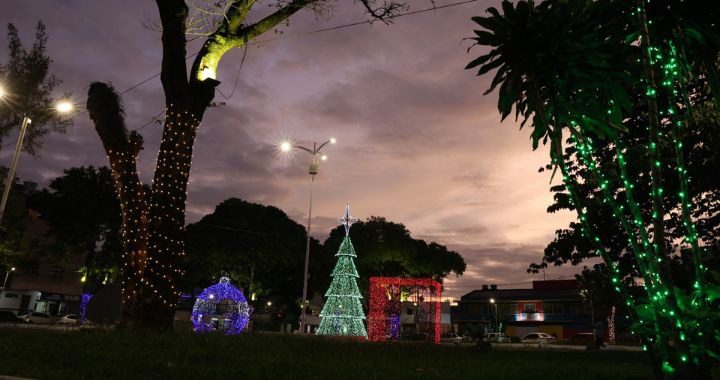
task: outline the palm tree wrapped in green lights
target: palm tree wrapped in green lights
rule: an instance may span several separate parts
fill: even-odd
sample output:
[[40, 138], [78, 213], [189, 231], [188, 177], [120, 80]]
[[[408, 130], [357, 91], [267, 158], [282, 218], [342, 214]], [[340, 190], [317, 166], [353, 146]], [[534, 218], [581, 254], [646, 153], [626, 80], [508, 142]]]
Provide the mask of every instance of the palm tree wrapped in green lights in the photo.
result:
[[[716, 312], [720, 294], [720, 274], [708, 270], [709, 249], [700, 247], [694, 205], [702, 196], [690, 185], [685, 162], [690, 148], [683, 144], [692, 112], [703, 101], [720, 103], [720, 78], [716, 61], [720, 50], [720, 38], [716, 26], [720, 11], [716, 8], [690, 6], [681, 1], [598, 1], [522, 0], [514, 3], [502, 1], [502, 11], [489, 7], [487, 17], [472, 17], [482, 27], [472, 40], [492, 50], [469, 63], [467, 69], [478, 68], [478, 75], [495, 72], [488, 94], [499, 87], [498, 107], [503, 119], [513, 113], [532, 128], [533, 149], [542, 141], [549, 142], [551, 163], [561, 172], [565, 190], [555, 198], [578, 211], [578, 225], [589, 251], [602, 258], [609, 269], [614, 290], [621, 294], [635, 321], [634, 331], [645, 337], [661, 378], [707, 378], [710, 361], [720, 359], [720, 313]], [[598, 207], [614, 217], [621, 231], [616, 239], [599, 222]], [[641, 276], [647, 297], [630, 294], [625, 284]], [[683, 236], [675, 241], [666, 232], [671, 220]], [[618, 253], [608, 249], [614, 241], [627, 241], [627, 247]], [[681, 270], [691, 279], [684, 287], [673, 274]], [[582, 197], [579, 189], [592, 186], [592, 197]], [[686, 266], [674, 264], [682, 249]], [[640, 201], [643, 189], [647, 189], [647, 202]], [[669, 166], [675, 175], [666, 175]], [[690, 95], [689, 89], [701, 88]]]
[[357, 256], [349, 236], [350, 226], [358, 220], [350, 216], [349, 205], [346, 205], [344, 216], [338, 220], [344, 225], [346, 234], [337, 253], [338, 261], [331, 275], [333, 279], [326, 294], [328, 298], [320, 314], [321, 322], [317, 332], [318, 335], [324, 335], [368, 337], [364, 323], [365, 315], [360, 301], [362, 297], [357, 284], [358, 273], [353, 258]]

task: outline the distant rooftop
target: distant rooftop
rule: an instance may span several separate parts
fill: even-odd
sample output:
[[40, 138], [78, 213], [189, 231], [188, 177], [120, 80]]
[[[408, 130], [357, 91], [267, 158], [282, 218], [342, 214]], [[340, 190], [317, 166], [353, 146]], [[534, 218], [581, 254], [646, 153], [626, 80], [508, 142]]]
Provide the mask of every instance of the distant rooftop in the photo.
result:
[[492, 298], [497, 302], [543, 300], [576, 300], [580, 298], [579, 292], [576, 280], [557, 280], [533, 281], [533, 286], [529, 289], [500, 289], [495, 285], [483, 285], [482, 289], [472, 291], [459, 299], [462, 301], [471, 301], [488, 302]]

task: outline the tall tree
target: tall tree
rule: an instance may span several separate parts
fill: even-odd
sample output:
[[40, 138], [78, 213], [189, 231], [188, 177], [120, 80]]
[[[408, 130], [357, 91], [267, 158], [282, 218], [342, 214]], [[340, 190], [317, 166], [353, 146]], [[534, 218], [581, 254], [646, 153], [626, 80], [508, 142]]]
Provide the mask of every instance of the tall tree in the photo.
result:
[[[248, 202], [235, 198], [230, 198], [219, 204], [212, 214], [207, 215], [196, 223], [187, 226], [187, 253], [185, 261], [186, 274], [182, 280], [182, 288], [187, 291], [197, 288], [202, 288], [216, 281], [222, 274], [230, 277], [245, 293], [249, 300], [262, 300], [270, 296], [276, 304], [279, 300], [294, 308], [302, 285], [302, 271], [304, 256], [305, 228], [289, 218], [284, 212], [277, 208]], [[326, 283], [317, 284], [314, 280], [311, 284], [311, 291], [322, 291]], [[322, 248], [317, 240], [312, 239], [313, 252], [322, 253]], [[314, 264], [310, 272], [315, 273], [316, 268]], [[316, 258], [322, 259], [324, 255], [320, 254]], [[316, 265], [318, 260], [313, 260]]]
[[[367, 300], [369, 285], [369, 277], [375, 276], [392, 277], [429, 277], [441, 282], [445, 278], [451, 274], [462, 275], [466, 268], [464, 260], [460, 254], [434, 242], [427, 243], [423, 240], [412, 238], [406, 227], [402, 224], [392, 222], [380, 217], [371, 217], [366, 220], [353, 224], [353, 245], [360, 253], [356, 260], [358, 271], [364, 275], [357, 280], [361, 290]], [[325, 240], [324, 245], [327, 252], [337, 251], [345, 238], [345, 229], [341, 226], [332, 230], [329, 237]]]
[[617, 304], [616, 299], [616, 295], [613, 291], [613, 286], [610, 280], [610, 276], [604, 264], [599, 264], [590, 269], [585, 266], [580, 274], [575, 275], [581, 295], [585, 304], [590, 307], [592, 319], [592, 325], [594, 326], [597, 320], [604, 320], [610, 313], [612, 307]]
[[116, 196], [112, 174], [107, 167], [97, 168], [90, 166], [73, 168], [64, 171], [63, 175], [52, 180], [48, 188], [32, 194], [28, 201], [28, 207], [37, 210], [50, 227], [48, 232], [51, 244], [47, 250], [60, 259], [66, 256], [85, 256], [85, 277], [88, 291], [91, 291], [102, 283], [113, 282], [119, 273], [121, 251], [120, 236], [120, 207]]
[[[552, 164], [562, 174], [567, 200], [577, 212], [581, 232], [589, 241], [593, 251], [608, 267], [613, 286], [634, 313], [636, 330], [647, 338], [656, 361], [658, 377], [699, 378], [707, 376], [709, 360], [720, 359], [717, 304], [720, 293], [719, 275], [703, 265], [707, 254], [692, 214], [695, 209], [691, 198], [686, 159], [688, 120], [698, 104], [686, 88], [694, 82], [703, 80], [705, 89], [718, 102], [720, 91], [716, 62], [720, 47], [720, 37], [715, 26], [720, 14], [716, 7], [705, 9], [680, 1], [654, 2], [639, 0], [632, 2], [579, 0], [575, 1], [547, 0], [536, 5], [534, 1], [502, 2], [503, 15], [495, 8], [488, 9], [490, 16], [473, 18], [484, 30], [476, 30], [475, 42], [493, 49], [469, 63], [467, 68], [478, 68], [478, 76], [497, 69], [488, 93], [500, 85], [498, 107], [504, 119], [515, 108], [515, 115], [531, 123], [533, 145], [549, 141]], [[589, 213], [588, 203], [596, 199], [583, 197], [578, 188], [586, 184], [570, 170], [574, 165], [587, 172], [600, 200], [608, 205], [615, 225], [625, 233], [630, 251], [647, 292], [647, 298], [633, 297], [623, 283], [623, 274], [597, 216]], [[669, 241], [667, 219], [674, 219], [683, 229], [682, 248], [689, 253], [690, 286], [684, 289], [672, 274], [679, 254]], [[642, 142], [630, 146], [621, 138], [630, 128], [642, 124]], [[635, 194], [647, 190], [651, 211], [646, 217]], [[677, 202], [668, 204], [665, 197], [671, 181], [677, 181]], [[642, 111], [633, 108], [630, 94], [642, 94]], [[612, 147], [613, 159], [602, 161], [603, 146]], [[565, 143], [576, 149], [570, 161], [564, 154]], [[642, 159], [630, 161], [632, 149], [640, 149]], [[636, 167], [643, 167], [644, 176], [636, 176]]]
[[[203, 115], [214, 98], [215, 89], [220, 82], [216, 78], [217, 67], [224, 54], [234, 48], [241, 47], [284, 22], [299, 11], [305, 9], [321, 11], [335, 2], [326, 0], [285, 0], [273, 2], [272, 12], [252, 23], [251, 13], [269, 9], [257, 6], [262, 3], [254, 0], [234, 0], [215, 3], [222, 12], [215, 25], [206, 33], [204, 42], [188, 72], [186, 64], [186, 51], [188, 24], [194, 25], [188, 6], [184, 0], [156, 0], [160, 18], [159, 26], [162, 31], [162, 63], [160, 76], [164, 92], [166, 109], [162, 138], [152, 185], [148, 193], [144, 190], [138, 176], [136, 158], [143, 145], [141, 136], [135, 131], [131, 132], [126, 128], [120, 98], [110, 85], [96, 82], [91, 85], [88, 93], [87, 108], [106, 151], [115, 180], [123, 214], [123, 228], [125, 249], [122, 281], [123, 297], [123, 324], [129, 328], [170, 329], [179, 293], [178, 279], [184, 272], [181, 266], [185, 246], [184, 237], [186, 193], [192, 157], [193, 144]], [[403, 8], [403, 4], [393, 1], [357, 0], [372, 17], [386, 21]], [[199, 10], [205, 14], [217, 14], [204, 10]]]
[[0, 90], [3, 94], [0, 98], [0, 147], [4, 138], [15, 128], [19, 127], [24, 114], [32, 115], [32, 123], [28, 126], [23, 145], [24, 150], [33, 155], [37, 155], [42, 144], [41, 137], [52, 131], [63, 132], [72, 122], [68, 119], [59, 117], [52, 106], [53, 100], [51, 96], [56, 87], [62, 83], [55, 75], [50, 73], [50, 65], [51, 61], [46, 51], [48, 38], [44, 22], [38, 21], [33, 46], [29, 51], [24, 48], [17, 29], [12, 23], [8, 23], [8, 41], [9, 55], [7, 63], [0, 65]]

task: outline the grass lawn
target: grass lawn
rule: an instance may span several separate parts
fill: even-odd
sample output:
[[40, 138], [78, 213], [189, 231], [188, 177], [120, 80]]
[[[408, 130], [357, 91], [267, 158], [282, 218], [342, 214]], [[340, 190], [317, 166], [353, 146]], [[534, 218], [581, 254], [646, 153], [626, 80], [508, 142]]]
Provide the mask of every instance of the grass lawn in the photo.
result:
[[41, 379], [330, 379], [395, 379], [418, 378], [467, 379], [560, 379], [564, 380], [579, 379], [650, 379], [652, 375], [648, 359], [643, 352], [583, 352], [505, 351], [483, 352], [473, 347], [438, 346], [421, 343], [372, 343], [297, 336], [262, 334], [247, 334], [231, 337], [212, 335], [198, 336], [186, 331], [167, 334], [134, 334], [116, 331], [72, 331], [66, 332], [0, 328], [0, 374]]

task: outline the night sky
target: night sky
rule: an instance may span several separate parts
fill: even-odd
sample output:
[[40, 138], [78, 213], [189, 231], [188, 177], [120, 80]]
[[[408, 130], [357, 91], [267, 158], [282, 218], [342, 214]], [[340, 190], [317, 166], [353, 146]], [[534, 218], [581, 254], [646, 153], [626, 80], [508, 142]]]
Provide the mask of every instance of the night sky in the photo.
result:
[[[322, 163], [316, 180], [313, 235], [324, 240], [348, 202], [355, 217], [381, 216], [406, 225], [414, 237], [435, 241], [461, 253], [469, 266], [463, 277], [446, 280], [446, 295], [456, 297], [484, 284], [518, 284], [506, 287], [528, 287], [522, 283], [543, 278], [525, 273], [528, 263], [539, 260], [554, 231], [573, 219], [570, 213], [547, 214], [545, 210], [552, 200], [549, 172], [537, 173], [548, 160], [545, 147], [532, 152], [528, 130], [519, 131], [512, 119], [501, 124], [496, 107], [497, 94], [484, 96], [490, 77], [479, 78], [463, 67], [484, 50], [476, 48], [466, 53], [475, 24], [469, 19], [496, 2], [483, 1], [401, 18], [388, 26], [378, 23], [312, 34], [306, 32], [366, 19], [361, 6], [341, 0], [331, 18], [323, 19], [303, 10], [278, 34], [270, 32], [257, 40], [280, 39], [249, 47], [233, 96], [226, 100], [218, 93], [215, 100], [227, 104], [207, 111], [196, 141], [186, 220], [193, 223], [229, 196], [279, 207], [302, 225], [306, 223], [309, 180], [307, 173], [308, 154], [301, 152], [288, 159], [278, 155], [274, 143], [288, 136], [305, 146], [334, 136], [339, 143], [326, 149], [328, 160]], [[108, 81], [121, 91], [159, 72], [161, 56], [160, 34], [141, 25], [157, 19], [155, 1], [3, 0], [0, 4], [0, 22], [16, 24], [28, 48], [31, 44], [37, 19], [47, 23], [52, 72], [64, 81], [57, 94], [70, 91], [81, 112], [90, 81]], [[38, 159], [22, 156], [18, 172], [20, 178], [45, 184], [68, 168], [83, 165], [107, 165], [106, 155], [86, 113], [78, 115], [67, 134], [49, 134]], [[141, 128], [165, 107], [159, 77], [123, 95], [129, 129]], [[146, 146], [140, 157], [141, 178], [151, 179], [162, 127], [152, 123], [142, 130]], [[240, 48], [225, 55], [218, 70], [219, 90], [227, 96], [231, 95], [243, 52]], [[570, 277], [578, 268], [547, 269], [546, 278]], [[4, 148], [0, 155], [1, 164], [8, 165], [12, 148]], [[412, 0], [412, 11], [428, 7], [430, 1]], [[201, 39], [189, 44], [189, 54], [198, 50]], [[0, 47], [0, 61], [6, 61], [7, 46]], [[457, 1], [436, 0], [437, 6]], [[261, 3], [261, 11], [271, 10]]]

